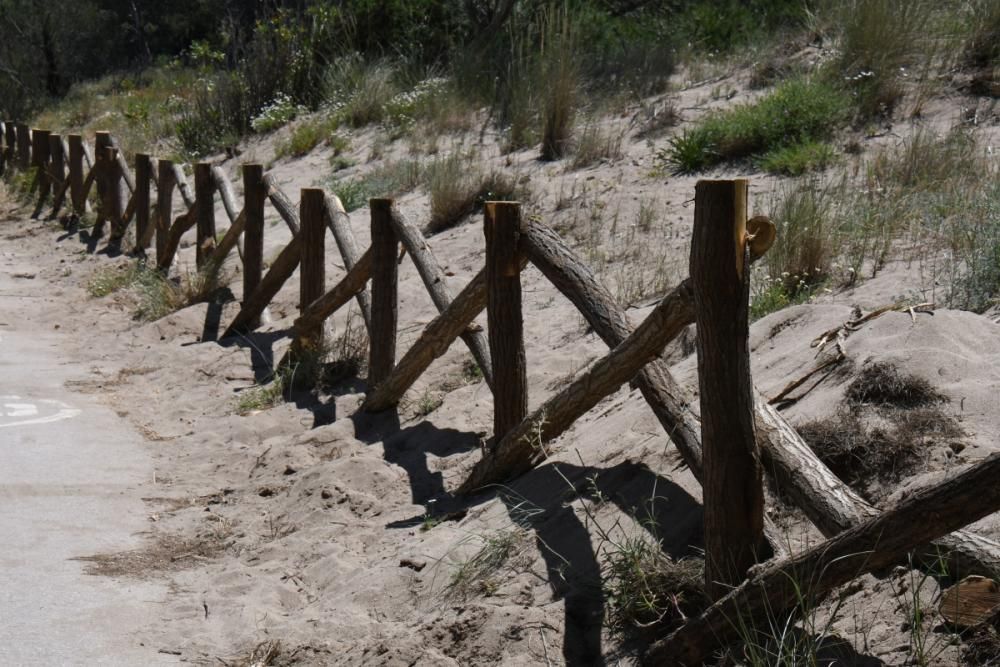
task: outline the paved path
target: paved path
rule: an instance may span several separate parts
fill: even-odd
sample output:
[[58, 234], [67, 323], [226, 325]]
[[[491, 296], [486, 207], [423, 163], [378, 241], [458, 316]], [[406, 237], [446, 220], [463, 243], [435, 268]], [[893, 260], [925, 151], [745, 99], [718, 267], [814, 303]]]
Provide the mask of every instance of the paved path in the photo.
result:
[[156, 646], [140, 645], [143, 639], [137, 630], [154, 622], [167, 592], [162, 585], [84, 575], [83, 563], [72, 558], [139, 547], [139, 532], [149, 529], [138, 485], [152, 477], [152, 464], [138, 436], [92, 396], [67, 391], [65, 381], [86, 375], [87, 370], [73, 363], [61, 352], [64, 334], [41, 331], [31, 315], [51, 305], [31, 293], [33, 281], [17, 280], [9, 252], [0, 261], [0, 666], [24, 665], [145, 665], [177, 662], [178, 657], [159, 653]]

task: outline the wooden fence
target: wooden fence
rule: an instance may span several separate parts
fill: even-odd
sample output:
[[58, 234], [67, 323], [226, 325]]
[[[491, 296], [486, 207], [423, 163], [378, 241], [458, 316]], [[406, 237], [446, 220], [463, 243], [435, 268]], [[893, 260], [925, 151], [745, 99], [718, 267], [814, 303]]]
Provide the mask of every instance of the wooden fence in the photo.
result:
[[[79, 134], [58, 135], [7, 120], [0, 129], [0, 172], [34, 170], [31, 192], [39, 197], [34, 213], [82, 215], [94, 201], [97, 237], [110, 225], [108, 244], [119, 248], [134, 218], [136, 245], [129, 250], [169, 273], [184, 234], [195, 229], [197, 266], [204, 271], [219, 266], [236, 247], [243, 265], [243, 301], [222, 338], [246, 333], [259, 326], [261, 314], [297, 268], [300, 274], [299, 314], [289, 332], [292, 342], [285, 364], [321, 342], [325, 320], [353, 299], [358, 303], [370, 338], [368, 392], [362, 410], [377, 412], [394, 408], [422, 373], [459, 338], [468, 347], [494, 396], [494, 430], [481, 458], [456, 492], [469, 495], [528, 471], [546, 457], [545, 444], [560, 435], [604, 398], [632, 380], [704, 489], [707, 575], [710, 593], [720, 602], [653, 647], [648, 658], [662, 664], [695, 664], [715, 642], [733, 635], [723, 620], [735, 607], [783, 609], [794, 603], [780, 574], [791, 568], [814, 576], [814, 595], [842, 582], [847, 572], [829, 554], [862, 553], [866, 538], [877, 556], [863, 562], [851, 559], [853, 576], [901, 558], [906, 549], [947, 559], [954, 571], [1000, 577], [1000, 543], [957, 529], [1000, 507], [1000, 491], [957, 493], [952, 481], [929, 490], [941, 526], [900, 529], [900, 520], [915, 513], [911, 503], [881, 514], [829, 471], [782, 417], [752, 386], [747, 345], [749, 265], [761, 257], [774, 241], [774, 226], [765, 218], [746, 219], [747, 180], [700, 181], [696, 187], [690, 276], [663, 298], [642, 323], [635, 327], [608, 291], [554, 231], [537, 219], [525, 217], [518, 202], [487, 202], [484, 210], [485, 266], [455, 295], [448, 289], [443, 272], [421, 231], [388, 199], [370, 200], [371, 246], [361, 253], [340, 200], [318, 189], [303, 189], [297, 208], [259, 164], [242, 165], [243, 206], [222, 169], [207, 163], [195, 163], [193, 192], [179, 164], [137, 153], [132, 171], [110, 133], [98, 132], [92, 150]], [[529, 261], [575, 306], [611, 350], [533, 412], [528, 411], [520, 274]], [[753, 568], [767, 553], [784, 556], [782, 536], [765, 520], [762, 479], [798, 504], [829, 541], [804, 555]], [[439, 313], [397, 361], [397, 272], [404, 255], [409, 256]], [[697, 321], [701, 420], [690, 410], [691, 398], [677, 383], [659, 354], [685, 327]], [[263, 273], [264, 210], [269, 201], [291, 232], [291, 239]], [[326, 234], [329, 229], [347, 271], [332, 288], [326, 289]], [[216, 237], [215, 196], [219, 196], [230, 225], [220, 240]], [[975, 482], [1000, 465], [995, 456], [977, 465], [968, 477]], [[879, 543], [877, 529], [896, 528], [893, 540]], [[487, 334], [470, 325], [486, 309]], [[172, 215], [176, 191], [184, 212]]]

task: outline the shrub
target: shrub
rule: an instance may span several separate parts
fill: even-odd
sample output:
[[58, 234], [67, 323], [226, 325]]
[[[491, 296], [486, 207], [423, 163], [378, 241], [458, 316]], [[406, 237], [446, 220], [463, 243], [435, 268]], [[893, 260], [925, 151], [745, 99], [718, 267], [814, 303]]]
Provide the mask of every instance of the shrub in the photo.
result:
[[280, 128], [289, 123], [306, 110], [302, 105], [296, 105], [290, 97], [284, 94], [279, 94], [275, 99], [261, 110], [259, 114], [251, 120], [251, 127], [255, 132], [262, 133], [271, 132]]
[[678, 173], [691, 173], [723, 161], [754, 156], [761, 156], [784, 148], [825, 140], [848, 119], [849, 100], [838, 88], [817, 78], [801, 78], [786, 82], [755, 103], [742, 105], [729, 110], [712, 114], [680, 135], [671, 139], [668, 148], [660, 151], [658, 159], [670, 166]]
[[338, 59], [331, 64], [325, 75], [325, 97], [331, 105], [333, 111], [354, 128], [380, 122], [386, 117], [386, 106], [400, 91], [395, 79], [396, 74], [394, 66], [388, 61], [367, 62], [358, 56], [351, 56]]
[[823, 142], [807, 141], [771, 151], [761, 158], [760, 166], [766, 171], [773, 173], [794, 176], [800, 176], [806, 173], [825, 169], [834, 163], [836, 159], [835, 149], [830, 144]]

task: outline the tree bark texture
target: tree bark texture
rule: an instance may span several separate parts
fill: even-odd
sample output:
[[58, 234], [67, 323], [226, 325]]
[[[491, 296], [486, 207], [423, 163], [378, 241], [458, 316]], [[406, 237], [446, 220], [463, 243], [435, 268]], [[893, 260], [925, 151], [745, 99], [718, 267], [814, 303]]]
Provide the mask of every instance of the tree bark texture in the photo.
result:
[[[344, 262], [345, 269], [350, 272], [359, 261], [360, 255], [350, 223], [350, 219], [339, 198], [335, 195], [326, 195], [326, 206], [324, 210], [327, 225], [333, 235]], [[355, 297], [362, 315], [367, 331], [371, 337], [371, 303], [368, 288], [363, 288]]]
[[391, 221], [392, 199], [372, 199], [370, 203], [371, 220], [372, 280], [372, 333], [370, 337], [369, 375], [368, 382], [369, 388], [375, 388], [389, 376], [395, 364], [398, 308], [398, 262], [397, 258], [398, 242]]
[[709, 658], [716, 647], [725, 645], [739, 638], [739, 627], [764, 626], [768, 619], [779, 618], [783, 612], [794, 609], [802, 598], [815, 599], [865, 573], [884, 568], [900, 561], [909, 551], [1000, 510], [1000, 486], [996, 482], [1000, 473], [1000, 454], [993, 455], [938, 484], [916, 491], [895, 507], [793, 557], [768, 566], [715, 603], [698, 618], [689, 621], [666, 638], [655, 643], [646, 654], [646, 664], [670, 666], [699, 665]]
[[527, 411], [527, 387], [519, 258], [520, 204], [512, 202], [487, 202], [484, 208], [484, 228], [486, 244], [487, 313], [489, 345], [493, 369], [494, 419], [494, 446], [498, 443], [525, 418]]
[[[243, 166], [245, 229], [243, 287], [243, 304], [255, 292], [261, 281], [263, 270], [264, 210], [267, 194], [267, 188], [263, 181], [263, 166], [259, 164], [249, 164]], [[246, 322], [249, 328], [256, 328], [259, 324], [259, 318]]]

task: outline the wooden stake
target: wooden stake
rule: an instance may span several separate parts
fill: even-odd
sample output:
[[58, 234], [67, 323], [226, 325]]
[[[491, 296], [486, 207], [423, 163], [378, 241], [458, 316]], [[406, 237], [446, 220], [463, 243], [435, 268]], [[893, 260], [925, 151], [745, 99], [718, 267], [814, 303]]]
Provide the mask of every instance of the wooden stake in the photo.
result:
[[[300, 281], [300, 299], [299, 306], [300, 314], [304, 314], [308, 306], [325, 293], [325, 230], [324, 217], [325, 195], [322, 189], [301, 189], [300, 198], [301, 250]], [[321, 322], [302, 331], [296, 341], [296, 348], [300, 351], [310, 348], [316, 349], [322, 344], [323, 323]]]
[[82, 214], [86, 211], [85, 200], [83, 195], [84, 173], [84, 145], [82, 136], [78, 134], [69, 134], [68, 139], [69, 153], [69, 171], [70, 197], [73, 210], [78, 214]]
[[6, 165], [13, 165], [17, 154], [17, 134], [16, 123], [12, 120], [7, 120], [4, 125], [4, 134], [5, 142], [4, 153]]
[[270, 269], [261, 281], [259, 286], [249, 297], [245, 297], [242, 308], [222, 336], [224, 338], [249, 331], [249, 323], [259, 320], [260, 315], [298, 266], [301, 256], [299, 236], [294, 236], [272, 263]]
[[157, 166], [157, 202], [156, 207], [157, 213], [155, 221], [156, 229], [156, 262], [158, 267], [163, 267], [166, 260], [169, 230], [172, 219], [172, 196], [176, 181], [174, 173], [175, 165], [170, 160], [160, 159]]
[[34, 129], [32, 133], [32, 167], [35, 173], [31, 189], [32, 193], [37, 189], [39, 195], [35, 210], [32, 217], [38, 217], [51, 190], [51, 179], [48, 173], [48, 168], [50, 157], [50, 132], [46, 130]]
[[524, 345], [520, 277], [519, 250], [520, 204], [513, 202], [487, 202], [484, 213], [484, 228], [486, 240], [486, 277], [488, 289], [487, 309], [489, 346], [493, 365], [494, 387], [494, 444], [499, 442], [508, 432], [518, 426], [527, 414], [527, 387]]
[[214, 200], [215, 184], [212, 174], [212, 164], [201, 162], [194, 165], [197, 236], [196, 253], [196, 266], [200, 269], [214, 248], [216, 231], [215, 222], [215, 207]]
[[[245, 227], [244, 236], [244, 263], [243, 286], [244, 304], [248, 297], [254, 293], [261, 281], [263, 265], [264, 209], [268, 191], [263, 181], [263, 166], [259, 164], [245, 164], [243, 170]], [[259, 318], [255, 318], [248, 322], [248, 327], [252, 329], [259, 326]]]
[[16, 123], [16, 140], [18, 165], [21, 170], [27, 170], [31, 165], [31, 132], [29, 126], [23, 123]]
[[370, 392], [388, 377], [394, 367], [396, 346], [398, 305], [397, 301], [398, 257], [398, 242], [391, 223], [392, 199], [371, 199], [370, 203], [371, 219], [372, 279], [372, 333], [370, 337], [369, 375], [368, 382]]
[[716, 600], [745, 579], [747, 572], [764, 553], [762, 472], [754, 427], [754, 410], [749, 362], [749, 249], [746, 242], [747, 200], [748, 181], [738, 180], [700, 181], [696, 184], [695, 213], [690, 260], [690, 272], [695, 302], [703, 452], [703, 492], [707, 591]]
[[106, 214], [111, 226], [111, 235], [108, 243], [117, 247], [124, 235], [125, 229], [122, 207], [122, 171], [117, 159], [118, 151], [115, 147], [104, 148], [103, 159], [106, 176]]
[[150, 230], [150, 208], [152, 168], [150, 155], [138, 152], [135, 157], [135, 169], [136, 179], [134, 196], [136, 224], [136, 250], [144, 253], [149, 246]]

